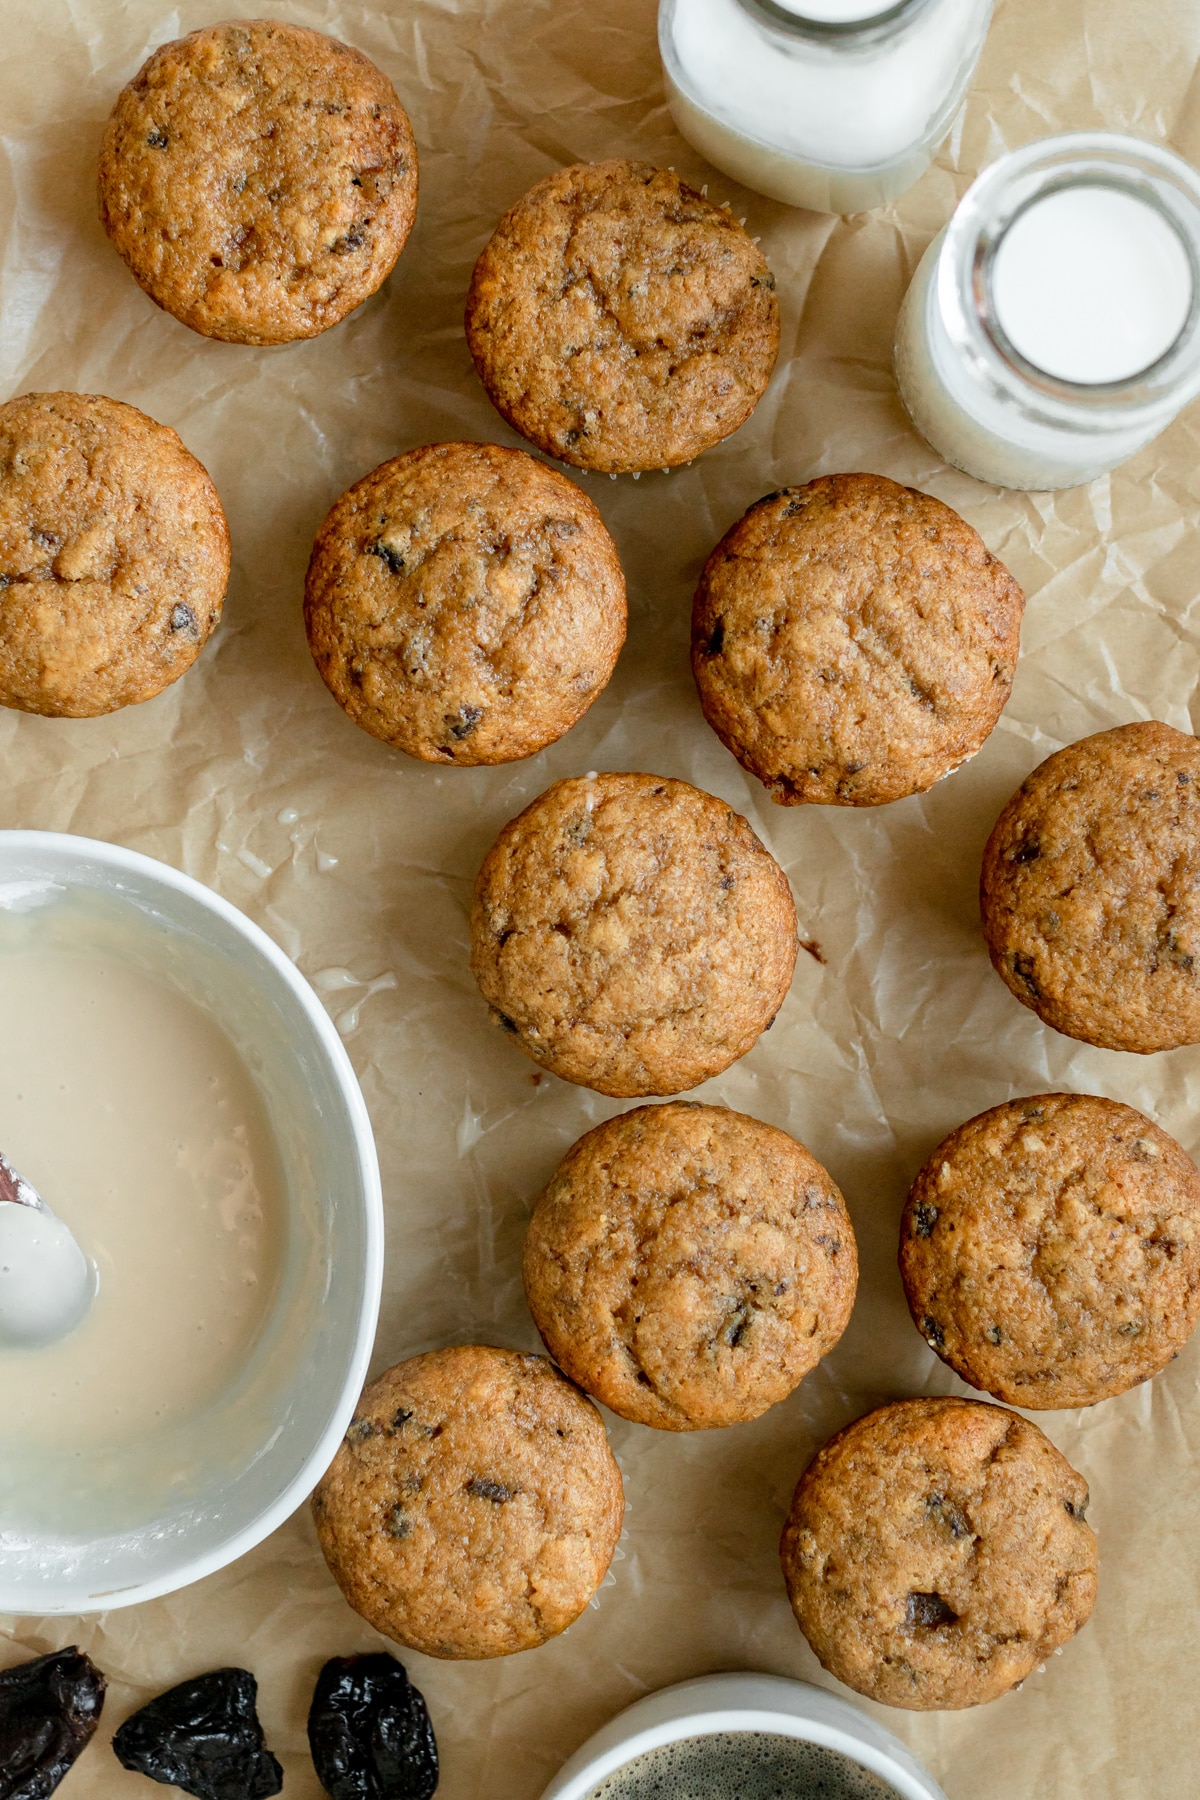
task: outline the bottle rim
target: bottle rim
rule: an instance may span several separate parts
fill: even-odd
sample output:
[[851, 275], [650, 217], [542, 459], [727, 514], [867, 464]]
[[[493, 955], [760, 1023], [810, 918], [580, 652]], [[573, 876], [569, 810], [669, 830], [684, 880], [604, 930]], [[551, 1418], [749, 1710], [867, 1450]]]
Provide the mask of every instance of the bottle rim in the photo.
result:
[[[1080, 132], [1043, 139], [997, 159], [970, 186], [948, 226], [938, 262], [936, 294], [945, 329], [976, 380], [1001, 401], [1013, 403], [1049, 425], [1094, 429], [1129, 429], [1145, 419], [1171, 416], [1200, 391], [1200, 174], [1173, 150], [1120, 133]], [[996, 258], [1008, 230], [1029, 208], [1055, 193], [1083, 186], [1120, 191], [1148, 205], [1171, 226], [1186, 254], [1192, 278], [1189, 311], [1175, 339], [1155, 361], [1133, 375], [1109, 382], [1083, 383], [1050, 374], [1026, 358], [1009, 339], [997, 315], [991, 284]]]
[[894, 0], [874, 8], [864, 18], [840, 21], [816, 18], [773, 0], [737, 0], [744, 10], [782, 35], [814, 44], [835, 48], [855, 49], [872, 46], [896, 36], [932, 4], [932, 0]]

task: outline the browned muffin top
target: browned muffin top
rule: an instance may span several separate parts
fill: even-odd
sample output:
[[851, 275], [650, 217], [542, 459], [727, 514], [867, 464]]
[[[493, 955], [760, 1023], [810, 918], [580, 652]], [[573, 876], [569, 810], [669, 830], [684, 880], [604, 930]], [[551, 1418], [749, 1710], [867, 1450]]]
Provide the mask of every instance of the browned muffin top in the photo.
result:
[[476, 264], [466, 308], [466, 336], [482, 381], [498, 410], [524, 436], [551, 455], [585, 469], [616, 473], [668, 467], [687, 462], [737, 429], [754, 409], [769, 380], [779, 345], [779, 314], [774, 280], [761, 253], [727, 210], [713, 205], [673, 173], [644, 162], [612, 160], [563, 168], [538, 182], [506, 213]]
[[681, 781], [637, 773], [604, 773], [556, 783], [505, 827], [480, 868], [472, 913], [472, 968], [496, 1019], [527, 1055], [566, 1079], [621, 1097], [677, 1093], [697, 1085], [744, 1054], [772, 1021], [788, 990], [797, 952], [795, 909], [787, 878], [744, 819], [723, 802]]
[[626, 633], [625, 584], [617, 552], [597, 509], [575, 483], [524, 452], [483, 443], [442, 443], [413, 450], [382, 465], [342, 494], [323, 523], [313, 549], [305, 590], [305, 617], [310, 646], [323, 679], [350, 717], [368, 732], [423, 760], [464, 764], [498, 763], [533, 754], [571, 728], [599, 695], [611, 674]]
[[1089, 1405], [1123, 1391], [1161, 1370], [1190, 1336], [1200, 1312], [1200, 1174], [1180, 1145], [1140, 1112], [1107, 1098], [1050, 1093], [1000, 1105], [960, 1126], [934, 1152], [913, 1183], [901, 1228], [900, 1267], [914, 1321], [935, 1350], [963, 1379], [1007, 1402], [1033, 1409]]
[[705, 715], [722, 741], [781, 804], [877, 805], [925, 790], [979, 750], [1000, 716], [1013, 684], [1024, 598], [1016, 582], [962, 517], [933, 497], [873, 474], [842, 474], [777, 492], [756, 503], [716, 546], [703, 571], [693, 608], [692, 665]]
[[207, 473], [174, 432], [129, 405], [101, 396], [64, 392], [25, 395], [0, 406], [0, 704], [35, 713], [72, 717], [96, 716], [151, 698], [189, 669], [220, 619], [230, 568], [229, 538], [221, 503]]
[[633, 1110], [597, 1126], [572, 1146], [536, 1206], [526, 1240], [523, 1275], [531, 1312], [554, 1359], [588, 1392], [625, 1418], [672, 1431], [716, 1427], [755, 1418], [789, 1393], [834, 1345], [848, 1322], [857, 1282], [857, 1248], [844, 1200], [827, 1171], [787, 1133], [727, 1108], [679, 1102]]
[[348, 1601], [376, 1628], [406, 1646], [443, 1658], [482, 1659], [534, 1648], [564, 1630], [581, 1613], [607, 1572], [620, 1533], [624, 1507], [621, 1477], [597, 1409], [545, 1359], [487, 1346], [462, 1346], [416, 1356], [389, 1369], [365, 1390], [338, 1454], [313, 1496], [314, 1517], [323, 1552]]
[[1002, 1407], [961, 1399], [911, 1399], [883, 1406], [848, 1426], [820, 1451], [799, 1482], [781, 1543], [783, 1569], [796, 1618], [824, 1668], [858, 1692], [888, 1705], [918, 1710], [962, 1708], [995, 1699], [1019, 1683], [1086, 1622], [1096, 1601], [1096, 1537], [1085, 1521], [1087, 1485], [1038, 1427]]
[[409, 121], [388, 78], [364, 54], [320, 32], [283, 22], [258, 20], [219, 23], [159, 47], [119, 96], [103, 136], [99, 177], [101, 222], [138, 282], [160, 306], [202, 335], [249, 344], [276, 344], [316, 335], [335, 324], [379, 287], [402, 250], [416, 214], [417, 157]]
[[982, 924], [993, 964], [1014, 995], [1056, 1030], [1099, 1047], [1145, 1053], [1200, 1042], [1200, 749], [1195, 738], [1157, 721], [1126, 725], [1085, 738], [1052, 755], [1033, 771], [1003, 810], [985, 848], [981, 881]]

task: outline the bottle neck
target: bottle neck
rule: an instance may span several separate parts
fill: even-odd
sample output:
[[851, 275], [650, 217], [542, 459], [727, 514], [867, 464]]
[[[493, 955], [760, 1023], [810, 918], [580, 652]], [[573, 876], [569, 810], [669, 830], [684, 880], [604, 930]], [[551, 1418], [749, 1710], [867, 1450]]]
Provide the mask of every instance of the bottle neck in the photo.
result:
[[[1091, 430], [1126, 430], [1145, 420], [1171, 416], [1200, 390], [1200, 176], [1171, 151], [1118, 134], [1084, 133], [1046, 139], [1005, 156], [981, 175], [965, 197], [945, 233], [936, 276], [936, 310], [962, 368], [979, 388], [1053, 426]], [[1051, 330], [1060, 293], [1042, 294], [1038, 282], [1050, 281], [1054, 257], [1027, 254], [1009, 238], [1047, 202], [1066, 207], [1063, 230], [1087, 224], [1099, 199], [1096, 243], [1110, 259], [1120, 250], [1123, 208], [1148, 217], [1157, 237], [1167, 237], [1175, 269], [1167, 268], [1164, 291], [1143, 304], [1127, 369], [1119, 367], [1118, 318], [1089, 370], [1085, 351], [1098, 322], [1080, 315], [1077, 346], [1068, 343], [1066, 356]], [[1018, 253], [1014, 273], [1027, 277], [1006, 293], [1003, 280], [1006, 245]], [[1146, 362], [1138, 368], [1137, 343], [1145, 341]], [[1096, 291], [1121, 285], [1095, 280]], [[1116, 234], [1107, 246], [1101, 238], [1110, 227]], [[1129, 243], [1130, 256], [1142, 254], [1138, 243]]]

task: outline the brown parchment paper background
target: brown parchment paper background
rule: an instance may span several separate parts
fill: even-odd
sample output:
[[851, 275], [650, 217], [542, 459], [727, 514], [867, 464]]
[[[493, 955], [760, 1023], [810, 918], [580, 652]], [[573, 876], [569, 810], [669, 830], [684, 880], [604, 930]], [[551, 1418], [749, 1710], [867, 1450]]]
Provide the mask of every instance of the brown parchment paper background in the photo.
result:
[[[690, 778], [743, 810], [790, 873], [805, 936], [814, 940], [774, 1029], [740, 1064], [699, 1092], [790, 1129], [827, 1163], [848, 1196], [863, 1258], [859, 1303], [844, 1341], [793, 1397], [750, 1426], [680, 1437], [610, 1421], [630, 1500], [625, 1537], [598, 1603], [557, 1643], [500, 1663], [455, 1665], [404, 1655], [437, 1721], [445, 1800], [534, 1800], [560, 1761], [614, 1711], [659, 1685], [709, 1670], [748, 1666], [827, 1682], [791, 1620], [775, 1559], [778, 1529], [798, 1473], [827, 1434], [886, 1397], [961, 1390], [909, 1323], [894, 1262], [898, 1215], [910, 1176], [941, 1135], [975, 1110], [1058, 1085], [1125, 1099], [1200, 1152], [1200, 1047], [1144, 1060], [1071, 1045], [1017, 1005], [991, 971], [975, 917], [978, 857], [997, 810], [1030, 767], [1066, 740], [1146, 716], [1194, 728], [1200, 645], [1200, 411], [1107, 480], [1058, 496], [1005, 495], [944, 467], [908, 426], [891, 381], [890, 346], [897, 306], [920, 253], [978, 169], [1003, 150], [1064, 127], [1129, 129], [1200, 159], [1200, 4], [1191, 0], [1002, 0], [962, 122], [925, 179], [894, 208], [842, 222], [793, 211], [736, 188], [681, 142], [663, 105], [652, 0], [258, 0], [258, 10], [338, 33], [380, 62], [410, 110], [421, 151], [420, 219], [393, 278], [350, 321], [315, 341], [265, 351], [205, 342], [157, 310], [136, 287], [97, 226], [93, 190], [98, 134], [116, 93], [156, 44], [228, 13], [218, 0], [0, 0], [0, 396], [60, 386], [120, 396], [175, 427], [216, 478], [233, 530], [234, 572], [222, 631], [191, 674], [156, 701], [104, 720], [71, 723], [0, 713], [0, 825], [90, 833], [158, 856], [209, 883], [266, 927], [317, 985], [346, 1037], [379, 1136], [389, 1248], [376, 1366], [451, 1340], [538, 1347], [518, 1283], [520, 1246], [531, 1201], [571, 1141], [618, 1105], [543, 1076], [489, 1028], [467, 966], [466, 913], [474, 871], [500, 825], [554, 779], [594, 768], [637, 768]], [[422, 767], [356, 731], [325, 692], [310, 662], [299, 617], [303, 574], [314, 530], [340, 489], [386, 457], [431, 439], [514, 441], [475, 381], [460, 323], [470, 266], [504, 207], [555, 165], [615, 154], [669, 162], [749, 220], [780, 280], [784, 347], [766, 400], [739, 434], [683, 472], [580, 480], [613, 527], [630, 582], [631, 634], [610, 689], [569, 737], [529, 762], [486, 771]], [[704, 725], [685, 659], [690, 595], [704, 555], [751, 500], [780, 485], [857, 467], [926, 487], [964, 512], [1029, 591], [1022, 658], [1010, 707], [980, 757], [927, 796], [873, 811], [772, 807]], [[885, 1714], [957, 1800], [1195, 1796], [1200, 1718], [1200, 1342], [1151, 1385], [1089, 1411], [1038, 1418], [1091, 1484], [1103, 1559], [1093, 1623], [1021, 1691], [970, 1714]], [[305, 1509], [257, 1551], [187, 1592], [97, 1619], [4, 1621], [0, 1663], [78, 1640], [111, 1676], [103, 1732], [61, 1789], [67, 1800], [133, 1800], [151, 1789], [116, 1765], [106, 1739], [128, 1710], [182, 1677], [228, 1661], [252, 1667], [289, 1800], [317, 1800], [303, 1719], [321, 1661], [377, 1643], [327, 1577]]]

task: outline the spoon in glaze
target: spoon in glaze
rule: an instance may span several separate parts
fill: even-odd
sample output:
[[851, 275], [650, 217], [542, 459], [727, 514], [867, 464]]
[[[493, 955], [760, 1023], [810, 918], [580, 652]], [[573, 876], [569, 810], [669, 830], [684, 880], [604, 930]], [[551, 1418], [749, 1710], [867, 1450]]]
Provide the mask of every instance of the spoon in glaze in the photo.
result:
[[40, 1346], [64, 1336], [81, 1322], [91, 1305], [96, 1285], [94, 1271], [67, 1225], [51, 1211], [31, 1184], [0, 1154], [0, 1349]]

